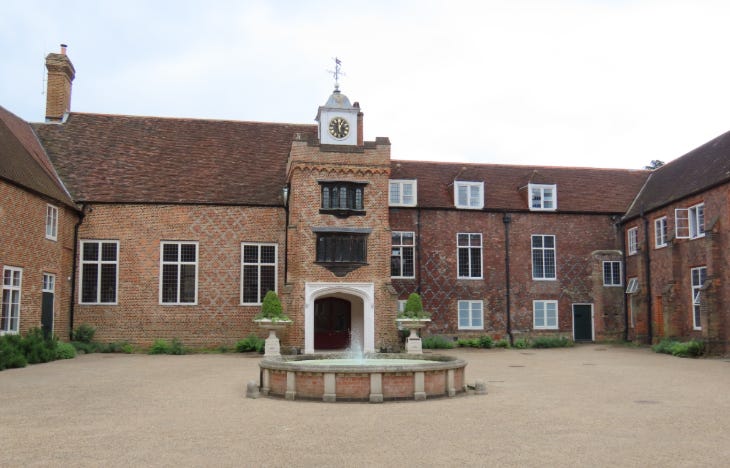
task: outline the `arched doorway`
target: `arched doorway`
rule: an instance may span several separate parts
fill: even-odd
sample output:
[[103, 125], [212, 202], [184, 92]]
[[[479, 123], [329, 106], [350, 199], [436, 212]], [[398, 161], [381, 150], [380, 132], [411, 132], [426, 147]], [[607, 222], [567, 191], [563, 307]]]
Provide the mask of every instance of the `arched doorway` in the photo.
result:
[[316, 300], [314, 306], [314, 340], [315, 349], [331, 350], [334, 349], [344, 349], [350, 347], [350, 341], [352, 325], [351, 310], [351, 302], [345, 299], [334, 297], [324, 297]]

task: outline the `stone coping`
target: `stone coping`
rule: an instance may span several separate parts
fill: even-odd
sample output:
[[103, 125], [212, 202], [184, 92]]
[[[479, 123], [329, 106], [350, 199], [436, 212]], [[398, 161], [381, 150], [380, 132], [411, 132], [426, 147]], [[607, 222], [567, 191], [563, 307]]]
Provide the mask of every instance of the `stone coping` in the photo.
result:
[[[312, 354], [263, 358], [259, 364], [262, 369], [303, 372], [324, 373], [387, 373], [420, 372], [455, 369], [465, 367], [467, 363], [465, 360], [450, 356], [429, 354], [423, 355], [418, 355], [402, 353], [370, 353], [363, 356], [370, 361], [365, 365], [359, 364], [335, 364], [331, 365], [313, 364], [308, 364], [304, 361], [334, 359], [352, 359], [352, 355], [345, 353], [332, 353], [328, 354]], [[380, 365], [372, 361], [383, 360], [393, 360], [400, 359], [410, 361], [401, 365], [386, 364]], [[415, 360], [422, 361], [422, 363], [411, 363]]]

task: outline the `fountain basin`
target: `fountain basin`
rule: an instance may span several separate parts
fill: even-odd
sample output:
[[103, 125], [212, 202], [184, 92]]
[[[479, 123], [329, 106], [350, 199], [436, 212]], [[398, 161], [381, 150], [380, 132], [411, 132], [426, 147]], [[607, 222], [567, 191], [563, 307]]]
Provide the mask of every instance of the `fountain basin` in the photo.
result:
[[465, 373], [466, 361], [451, 356], [375, 353], [366, 355], [364, 359], [353, 359], [346, 354], [335, 353], [264, 358], [260, 363], [261, 373], [261, 392], [265, 395], [283, 397], [287, 399], [321, 400], [326, 402], [347, 401], [363, 401], [378, 402], [409, 399], [422, 400], [439, 397], [451, 397], [465, 391]]

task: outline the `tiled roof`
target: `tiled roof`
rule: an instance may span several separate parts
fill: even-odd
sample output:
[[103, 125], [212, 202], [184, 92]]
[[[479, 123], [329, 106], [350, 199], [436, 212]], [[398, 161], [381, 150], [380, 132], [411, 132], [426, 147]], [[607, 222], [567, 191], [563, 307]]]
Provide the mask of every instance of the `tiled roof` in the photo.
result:
[[500, 210], [523, 211], [528, 209], [526, 187], [528, 183], [557, 184], [558, 211], [610, 213], [623, 214], [647, 178], [649, 171], [635, 170], [513, 165], [449, 163], [395, 160], [391, 164], [391, 179], [418, 179], [418, 205], [427, 208], [454, 208], [453, 181], [483, 181], [485, 185], [485, 199], [484, 208], [488, 210]]
[[64, 124], [34, 124], [35, 131], [76, 202], [239, 204], [271, 206], [283, 204], [282, 188], [285, 184], [287, 158], [296, 133], [315, 134], [315, 125], [307, 125], [127, 116], [78, 113], [71, 113]]
[[56, 201], [74, 207], [73, 203], [40, 144], [30, 125], [0, 105], [0, 177], [17, 185], [46, 196]]
[[677, 159], [668, 163], [654, 171], [632, 205], [625, 218], [629, 219], [640, 215], [642, 210], [647, 212], [723, 183], [730, 182], [730, 132], [721, 135]]

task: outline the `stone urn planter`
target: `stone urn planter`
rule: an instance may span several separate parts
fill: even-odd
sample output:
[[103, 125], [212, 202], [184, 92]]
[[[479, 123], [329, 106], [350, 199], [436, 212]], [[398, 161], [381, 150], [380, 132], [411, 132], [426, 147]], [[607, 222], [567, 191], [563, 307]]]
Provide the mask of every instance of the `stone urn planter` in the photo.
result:
[[270, 332], [265, 342], [265, 357], [280, 356], [280, 343], [275, 331], [283, 329], [292, 322], [283, 312], [280, 300], [275, 291], [268, 291], [265, 296], [262, 302], [261, 312], [254, 318], [254, 322]]
[[406, 339], [406, 353], [411, 354], [422, 354], [422, 342], [418, 330], [426, 326], [432, 319], [426, 318], [421, 319], [403, 318], [399, 318], [395, 321], [403, 328], [409, 330], [409, 335]]
[[266, 319], [255, 319], [254, 322], [258, 324], [262, 329], [268, 330], [269, 334], [265, 341], [265, 350], [264, 355], [265, 357], [276, 356], [280, 356], [280, 343], [276, 333], [278, 330], [282, 330], [293, 322], [290, 320], [285, 320], [273, 321], [275, 320], [264, 318]]
[[423, 311], [423, 307], [420, 295], [416, 293], [411, 293], [405, 305], [403, 312], [399, 314], [396, 321], [401, 327], [409, 330], [409, 335], [406, 339], [406, 353], [411, 354], [422, 354], [422, 342], [418, 330], [426, 326], [431, 320], [429, 314]]

